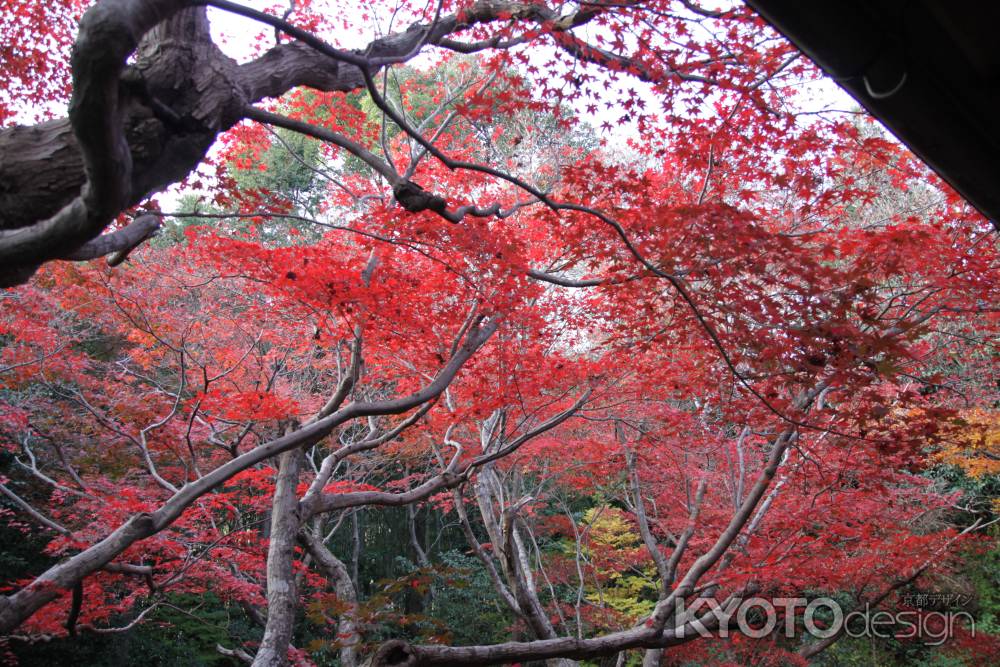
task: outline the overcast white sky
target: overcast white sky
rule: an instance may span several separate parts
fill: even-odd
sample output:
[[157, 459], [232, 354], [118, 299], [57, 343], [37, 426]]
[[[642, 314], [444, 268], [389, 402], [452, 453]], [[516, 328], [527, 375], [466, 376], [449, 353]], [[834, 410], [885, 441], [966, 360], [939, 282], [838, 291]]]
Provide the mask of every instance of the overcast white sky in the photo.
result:
[[[387, 3], [377, 2], [379, 9], [373, 7], [371, 3], [348, 0], [314, 0], [314, 6], [331, 6], [332, 15], [346, 17], [356, 30], [340, 30], [334, 35], [321, 35], [324, 39], [342, 48], [354, 48], [363, 46], [378, 35], [405, 29], [410, 19], [394, 17]], [[216, 41], [226, 53], [241, 62], [253, 57], [255, 49], [265, 49], [274, 44], [273, 29], [255, 21], [209, 7], [209, 15]], [[854, 109], [858, 104], [831, 80], [824, 79], [802, 88], [800, 100], [804, 110], [816, 111], [822, 109]], [[621, 109], [607, 109], [600, 104], [596, 115], [586, 114], [583, 101], [576, 112], [597, 128], [607, 119], [615, 129], [601, 134], [610, 144], [623, 144], [626, 139], [637, 135], [635, 126], [617, 124]], [[611, 91], [619, 87], [634, 88], [641, 93], [646, 87], [640, 82], [624, 77], [619, 82], [609, 77], [606, 87]], [[261, 11], [274, 6], [273, 0], [241, 0], [241, 4]], [[158, 196], [167, 209], [173, 208], [177, 201], [176, 187]], [[658, 108], [658, 101], [648, 92], [649, 108]], [[550, 57], [545, 54], [538, 54], [539, 64]], [[259, 43], [256, 38], [262, 34], [266, 37]], [[370, 18], [366, 21], [361, 18], [366, 12]], [[210, 174], [204, 176], [211, 180]]]
[[[339, 31], [334, 35], [321, 35], [339, 47], [352, 48], [364, 46], [373, 38], [388, 31], [397, 31], [407, 28], [407, 19], [394, 18], [388, 3], [376, 2], [377, 8], [369, 2], [356, 2], [352, 0], [315, 0], [315, 6], [330, 4], [332, 12], [347, 17], [350, 23], [359, 27], [353, 31]], [[254, 21], [209, 7], [209, 16], [218, 42], [226, 53], [240, 61], [244, 61], [253, 55], [256, 37], [263, 32], [266, 36], [264, 43], [265, 48], [273, 43], [273, 30]], [[825, 78], [802, 88], [800, 101], [804, 110], [813, 111], [824, 109], [854, 109], [858, 104], [845, 92], [831, 80]], [[275, 6], [273, 0], [241, 0], [241, 4], [260, 10]], [[606, 118], [603, 109], [591, 123], [598, 127]], [[627, 79], [621, 84], [641, 90], [643, 84]], [[609, 120], [616, 121], [621, 112], [616, 109]], [[706, 6], [728, 4], [723, 2], [705, 2]], [[366, 12], [371, 18], [365, 22], [361, 17]], [[580, 108], [576, 112], [585, 117], [584, 109]], [[614, 87], [618, 82], [609, 81], [609, 87]], [[625, 135], [632, 135], [632, 131], [626, 130]], [[549, 58], [543, 54], [539, 60]]]

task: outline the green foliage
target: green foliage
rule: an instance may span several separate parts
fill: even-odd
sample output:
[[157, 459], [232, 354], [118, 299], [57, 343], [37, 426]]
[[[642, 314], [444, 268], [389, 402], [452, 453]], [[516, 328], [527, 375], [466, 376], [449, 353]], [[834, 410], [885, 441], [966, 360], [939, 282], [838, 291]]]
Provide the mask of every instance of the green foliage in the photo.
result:
[[432, 614], [452, 630], [452, 642], [457, 645], [466, 645], [499, 642], [509, 639], [509, 629], [514, 621], [513, 616], [498, 598], [488, 574], [479, 560], [456, 550], [439, 553], [440, 561], [451, 570], [447, 580], [439, 579], [432, 606]]
[[[217, 645], [229, 645], [233, 642], [234, 630], [248, 630], [241, 624], [242, 614], [221, 602], [214, 594], [208, 592], [199, 596], [188, 594], [171, 596], [177, 608], [165, 607], [158, 608], [153, 615], [153, 623], [163, 624], [157, 635], [168, 647], [182, 647], [189, 656], [193, 664], [212, 666], [228, 665], [232, 661], [215, 651]], [[192, 608], [198, 610], [192, 615], [178, 610]]]
[[976, 624], [977, 632], [1000, 636], [1000, 532], [995, 525], [991, 529], [992, 544], [989, 549], [977, 554], [971, 554], [966, 561], [966, 575], [976, 590], [977, 613]]
[[[34, 530], [27, 533], [16, 527], [12, 527], [8, 522], [9, 519], [21, 520], [22, 515], [18, 514], [21, 510], [5, 498], [0, 498], [0, 543], [5, 546], [0, 551], [0, 571], [4, 582], [14, 581], [41, 571], [50, 566], [54, 560], [41, 553], [53, 533]], [[0, 476], [4, 473], [7, 466], [0, 462]], [[11, 458], [8, 453], [0, 453], [0, 459]], [[18, 493], [24, 493], [19, 488]], [[7, 510], [11, 513], [5, 516]]]
[[1000, 497], [1000, 475], [996, 474], [976, 476], [969, 475], [959, 465], [943, 464], [930, 468], [924, 475], [951, 491], [960, 491], [963, 495], [960, 505], [984, 511], [990, 511], [997, 507], [997, 502]]
[[[153, 247], [168, 247], [185, 242], [185, 233], [188, 228], [205, 224], [205, 220], [197, 217], [163, 218], [160, 230], [156, 236], [148, 242]], [[212, 214], [221, 213], [222, 211], [212, 206], [205, 205], [199, 196], [194, 194], [186, 194], [179, 198], [176, 207], [176, 212], [191, 213], [205, 213]], [[228, 228], [239, 224], [238, 219], [229, 219], [221, 221]]]
[[259, 167], [255, 169], [230, 168], [229, 172], [235, 180], [238, 190], [255, 191], [275, 200], [262, 202], [262, 209], [283, 210], [282, 202], [290, 202], [299, 210], [308, 215], [315, 214], [322, 195], [324, 182], [317, 172], [322, 160], [321, 142], [304, 135], [277, 128], [271, 138], [270, 146], [258, 157]]
[[935, 647], [913, 642], [903, 642], [893, 639], [877, 639], [865, 637], [843, 637], [830, 648], [813, 658], [811, 664], [819, 667], [973, 667], [963, 656], [945, 651], [940, 646]]
[[[72, 665], [76, 667], [118, 667], [136, 663], [141, 655], [141, 664], [153, 667], [171, 667], [182, 665], [193, 667], [233, 667], [240, 664], [238, 660], [221, 655], [216, 650], [217, 645], [231, 646], [237, 641], [250, 637], [251, 631], [239, 610], [222, 602], [212, 593], [199, 596], [187, 594], [169, 596], [171, 606], [161, 606], [148, 616], [148, 622], [121, 633], [97, 634], [84, 631], [76, 636], [29, 644], [14, 642], [11, 646], [21, 667], [49, 667], [53, 665]], [[122, 617], [111, 621], [110, 626], [124, 626], [132, 618]], [[196, 609], [191, 613], [181, 612], [181, 608]]]

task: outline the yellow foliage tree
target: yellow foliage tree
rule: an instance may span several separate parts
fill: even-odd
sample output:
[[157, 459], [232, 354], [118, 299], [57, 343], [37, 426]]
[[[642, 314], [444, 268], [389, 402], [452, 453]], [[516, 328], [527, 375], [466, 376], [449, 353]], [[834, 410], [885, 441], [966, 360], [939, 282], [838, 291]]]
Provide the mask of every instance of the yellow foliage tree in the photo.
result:
[[595, 604], [602, 604], [634, 620], [649, 614], [654, 606], [655, 585], [650, 567], [639, 571], [629, 570], [628, 562], [633, 560], [630, 556], [642, 549], [641, 538], [633, 524], [622, 510], [613, 507], [606, 506], [592, 508], [586, 511], [583, 517], [583, 523], [588, 534], [590, 547], [583, 550], [594, 565], [602, 584], [601, 591], [589, 586], [585, 598]]
[[978, 408], [962, 412], [959, 421], [949, 435], [948, 444], [939, 452], [938, 457], [943, 463], [959, 466], [970, 476], [977, 478], [1000, 473], [1000, 412]]

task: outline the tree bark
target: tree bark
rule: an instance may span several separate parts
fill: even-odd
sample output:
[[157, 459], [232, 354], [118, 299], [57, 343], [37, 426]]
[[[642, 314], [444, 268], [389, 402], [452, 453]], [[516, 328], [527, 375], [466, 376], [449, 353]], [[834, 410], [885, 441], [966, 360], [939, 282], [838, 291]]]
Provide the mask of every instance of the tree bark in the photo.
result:
[[433, 400], [445, 390], [465, 363], [492, 335], [499, 324], [499, 318], [477, 323], [466, 333], [464, 341], [455, 354], [430, 383], [410, 395], [389, 400], [352, 403], [291, 433], [261, 445], [231, 460], [180, 489], [155, 511], [138, 513], [99, 542], [51, 567], [15, 593], [0, 597], [0, 634], [8, 634], [44, 606], [59, 598], [84, 578], [104, 566], [132, 545], [165, 529], [178, 519], [189, 506], [202, 496], [240, 472], [274, 456], [317, 443], [342, 424], [359, 417], [387, 414], [400, 414]]
[[271, 529], [267, 561], [267, 588], [268, 614], [264, 634], [253, 663], [254, 667], [283, 667], [288, 664], [287, 655], [294, 629], [295, 615], [298, 599], [294, 573], [294, 549], [301, 525], [298, 507], [297, 487], [303, 454], [297, 449], [281, 454], [278, 475], [272, 507]]
[[[500, 480], [493, 465], [489, 464], [482, 469], [477, 476], [475, 486], [477, 502], [486, 527], [494, 546], [500, 553], [503, 572], [521, 615], [538, 639], [555, 640], [558, 636], [539, 599], [536, 586], [531, 571], [528, 553], [517, 526], [518, 519], [510, 508], [503, 510], [503, 492]], [[571, 667], [576, 661], [560, 657], [552, 657], [545, 661], [549, 667]], [[502, 516], [498, 518], [494, 508], [494, 502], [501, 508]]]
[[340, 645], [339, 658], [341, 667], [357, 667], [361, 638], [357, 624], [357, 592], [346, 565], [330, 552], [319, 538], [305, 530], [300, 533], [299, 538], [313, 558], [316, 568], [321, 571], [331, 585], [338, 599], [345, 607], [338, 617], [337, 640]]
[[[336, 51], [309, 34], [291, 29], [297, 41], [278, 45], [250, 63], [240, 65], [223, 54], [211, 40], [204, 7], [191, 0], [101, 0], [85, 13], [75, 47], [72, 68], [74, 90], [68, 118], [30, 126], [0, 130], [0, 288], [25, 283], [45, 261], [73, 255], [81, 246], [97, 237], [119, 214], [191, 173], [203, 160], [217, 136], [245, 118], [249, 104], [305, 85], [324, 91], [352, 91], [365, 87], [362, 64], [373, 74], [391, 62], [416, 56], [422, 45], [445, 44], [449, 35], [475, 24], [517, 17], [539, 22], [556, 17], [550, 8], [514, 2], [479, 1], [459, 14], [441, 16], [431, 25], [419, 25], [372, 41], [363, 51]], [[595, 11], [580, 11], [556, 27], [567, 31], [592, 19]], [[272, 23], [276, 19], [233, 4], [226, 9]]]
[[642, 667], [658, 667], [661, 665], [664, 652], [663, 648], [652, 648], [646, 650], [643, 655]]

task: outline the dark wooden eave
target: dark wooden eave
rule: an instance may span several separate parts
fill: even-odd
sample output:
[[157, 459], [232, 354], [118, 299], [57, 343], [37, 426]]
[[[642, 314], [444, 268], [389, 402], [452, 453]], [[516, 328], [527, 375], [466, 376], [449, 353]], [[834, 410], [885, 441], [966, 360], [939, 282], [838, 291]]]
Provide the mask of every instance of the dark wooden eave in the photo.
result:
[[980, 211], [1000, 230], [1000, 1], [985, 0], [746, 0], [747, 4], [777, 28]]

